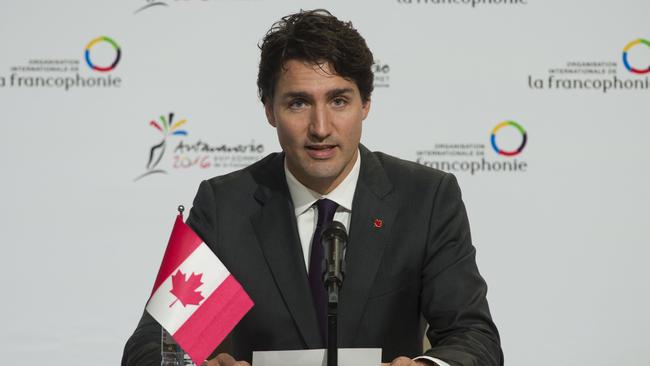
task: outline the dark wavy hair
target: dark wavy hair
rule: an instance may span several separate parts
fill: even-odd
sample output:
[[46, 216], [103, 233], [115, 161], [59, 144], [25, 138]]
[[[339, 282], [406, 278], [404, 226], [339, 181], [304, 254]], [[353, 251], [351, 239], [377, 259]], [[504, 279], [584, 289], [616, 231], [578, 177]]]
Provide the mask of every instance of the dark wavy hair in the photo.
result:
[[340, 76], [355, 82], [359, 90], [364, 103], [369, 101], [373, 88], [374, 75], [372, 70], [373, 56], [364, 39], [353, 26], [351, 22], [344, 22], [339, 20], [328, 11], [323, 9], [304, 11], [286, 16], [272, 26], [259, 46], [261, 54], [257, 81], [259, 96], [263, 104], [272, 100], [275, 86], [285, 63], [291, 60], [299, 60], [319, 65], [328, 63], [335, 73]]

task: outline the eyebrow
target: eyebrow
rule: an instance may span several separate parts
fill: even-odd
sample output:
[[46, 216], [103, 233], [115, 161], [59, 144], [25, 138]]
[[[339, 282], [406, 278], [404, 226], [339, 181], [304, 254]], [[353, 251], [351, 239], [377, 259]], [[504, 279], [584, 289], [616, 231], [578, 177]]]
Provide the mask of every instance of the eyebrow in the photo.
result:
[[338, 89], [334, 89], [328, 92], [327, 95], [330, 98], [340, 95], [348, 93], [353, 93], [353, 89], [351, 88], [336, 88]]
[[[294, 92], [287, 92], [282, 95], [282, 99], [297, 98], [307, 99], [308, 100], [313, 99], [309, 93], [301, 91], [296, 91]], [[353, 88], [337, 88], [329, 91], [326, 94], [328, 98], [332, 98], [336, 96], [348, 93], [353, 93]]]

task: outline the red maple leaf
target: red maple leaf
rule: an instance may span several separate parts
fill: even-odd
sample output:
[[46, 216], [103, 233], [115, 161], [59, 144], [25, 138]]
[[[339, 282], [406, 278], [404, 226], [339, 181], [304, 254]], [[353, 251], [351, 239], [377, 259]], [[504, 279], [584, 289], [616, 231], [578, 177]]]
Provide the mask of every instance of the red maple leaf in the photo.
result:
[[172, 288], [170, 291], [177, 299], [169, 305], [169, 307], [173, 306], [179, 299], [185, 308], [188, 305], [199, 305], [204, 298], [201, 293], [202, 292], [195, 290], [203, 284], [201, 281], [202, 273], [198, 274], [192, 273], [186, 281], [186, 275], [179, 269], [172, 277]]

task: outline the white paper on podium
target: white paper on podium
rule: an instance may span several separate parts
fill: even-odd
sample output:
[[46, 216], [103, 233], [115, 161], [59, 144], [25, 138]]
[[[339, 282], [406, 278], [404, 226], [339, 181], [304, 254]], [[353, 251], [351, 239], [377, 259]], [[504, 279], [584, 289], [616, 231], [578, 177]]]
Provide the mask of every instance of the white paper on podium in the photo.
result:
[[[252, 366], [326, 366], [325, 353], [326, 349], [312, 349], [309, 350], [275, 351], [253, 352]], [[347, 349], [343, 348], [338, 350], [338, 366], [380, 366], [381, 362], [381, 349], [377, 348], [369, 349]]]

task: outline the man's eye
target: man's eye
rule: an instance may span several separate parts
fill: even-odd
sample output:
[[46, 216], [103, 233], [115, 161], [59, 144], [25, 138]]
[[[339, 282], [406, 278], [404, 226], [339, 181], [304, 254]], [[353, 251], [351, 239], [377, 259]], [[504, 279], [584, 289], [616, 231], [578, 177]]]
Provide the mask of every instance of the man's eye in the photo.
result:
[[299, 109], [305, 107], [306, 105], [305, 101], [300, 99], [296, 99], [298, 100], [294, 100], [290, 101], [289, 106], [289, 108], [294, 109]]
[[333, 105], [337, 107], [341, 107], [346, 105], [347, 103], [346, 99], [344, 98], [334, 98], [332, 101]]

